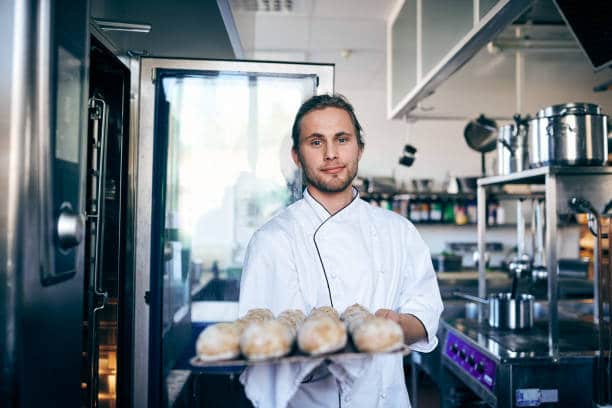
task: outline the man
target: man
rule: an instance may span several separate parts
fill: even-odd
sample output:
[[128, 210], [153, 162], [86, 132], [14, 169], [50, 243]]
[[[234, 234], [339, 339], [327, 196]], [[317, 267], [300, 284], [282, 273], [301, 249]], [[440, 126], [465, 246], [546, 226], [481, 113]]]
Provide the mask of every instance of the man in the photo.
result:
[[[303, 198], [282, 211], [254, 234], [248, 248], [242, 277], [239, 310], [241, 316], [251, 308], [268, 307], [275, 315], [286, 309], [300, 309], [307, 313], [314, 307], [330, 305], [341, 313], [348, 306], [358, 303], [379, 315], [398, 322], [403, 329], [406, 343], [419, 352], [429, 352], [437, 346], [436, 332], [442, 304], [428, 249], [413, 225], [406, 219], [392, 212], [372, 206], [360, 199], [358, 192], [352, 185], [364, 147], [361, 127], [350, 104], [341, 96], [319, 95], [307, 100], [298, 111], [293, 127], [292, 159], [303, 171], [307, 184]], [[379, 406], [406, 407], [410, 406], [406, 389], [401, 356], [397, 354], [382, 354], [357, 360], [332, 360], [332, 364], [322, 364], [322, 359], [303, 364], [288, 364], [257, 366], [247, 369], [241, 377], [247, 395], [257, 407], [279, 406], [310, 407], [347, 406], [370, 407]]]

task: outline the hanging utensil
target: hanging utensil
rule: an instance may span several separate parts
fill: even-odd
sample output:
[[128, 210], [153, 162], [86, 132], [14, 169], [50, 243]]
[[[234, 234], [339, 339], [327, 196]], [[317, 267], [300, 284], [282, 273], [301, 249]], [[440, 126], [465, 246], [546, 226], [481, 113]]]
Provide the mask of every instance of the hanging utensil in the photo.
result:
[[469, 147], [481, 153], [481, 172], [483, 177], [486, 173], [485, 168], [485, 154], [496, 149], [498, 138], [498, 130], [496, 122], [493, 119], [486, 118], [482, 113], [478, 118], [469, 122], [464, 129], [464, 137]]

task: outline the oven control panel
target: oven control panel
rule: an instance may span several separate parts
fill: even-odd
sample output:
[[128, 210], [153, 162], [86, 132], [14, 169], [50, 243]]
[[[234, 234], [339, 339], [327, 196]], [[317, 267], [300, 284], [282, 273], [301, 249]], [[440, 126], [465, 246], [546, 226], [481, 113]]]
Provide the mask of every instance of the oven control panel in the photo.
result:
[[444, 354], [461, 368], [465, 372], [493, 393], [495, 382], [496, 365], [495, 361], [480, 351], [474, 346], [459, 336], [452, 332], [448, 332], [444, 350]]

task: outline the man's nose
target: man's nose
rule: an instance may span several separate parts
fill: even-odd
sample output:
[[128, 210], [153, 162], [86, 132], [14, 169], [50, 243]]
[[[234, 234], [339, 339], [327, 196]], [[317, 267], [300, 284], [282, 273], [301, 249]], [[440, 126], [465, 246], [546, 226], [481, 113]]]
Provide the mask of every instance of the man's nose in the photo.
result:
[[332, 143], [333, 144], [328, 144], [326, 149], [325, 152], [325, 159], [328, 160], [333, 160], [337, 158], [337, 151], [336, 146]]

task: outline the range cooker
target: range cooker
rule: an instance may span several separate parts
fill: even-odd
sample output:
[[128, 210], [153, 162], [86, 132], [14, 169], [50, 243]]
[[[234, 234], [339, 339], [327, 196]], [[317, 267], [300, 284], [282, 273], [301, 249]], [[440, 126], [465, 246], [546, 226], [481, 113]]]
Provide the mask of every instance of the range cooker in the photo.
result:
[[[593, 323], [580, 320], [563, 320], [559, 322], [559, 357], [556, 361], [549, 352], [548, 324], [544, 321], [535, 323], [533, 329], [522, 331], [499, 330], [489, 327], [486, 322], [458, 318], [441, 321], [443, 327], [442, 372], [440, 384], [445, 406], [465, 406], [469, 404], [476, 406], [511, 407], [555, 406], [560, 407], [590, 407], [592, 403], [596, 358], [598, 353], [597, 328]], [[478, 402], [463, 400], [457, 397], [456, 389], [464, 385], [475, 395]]]

